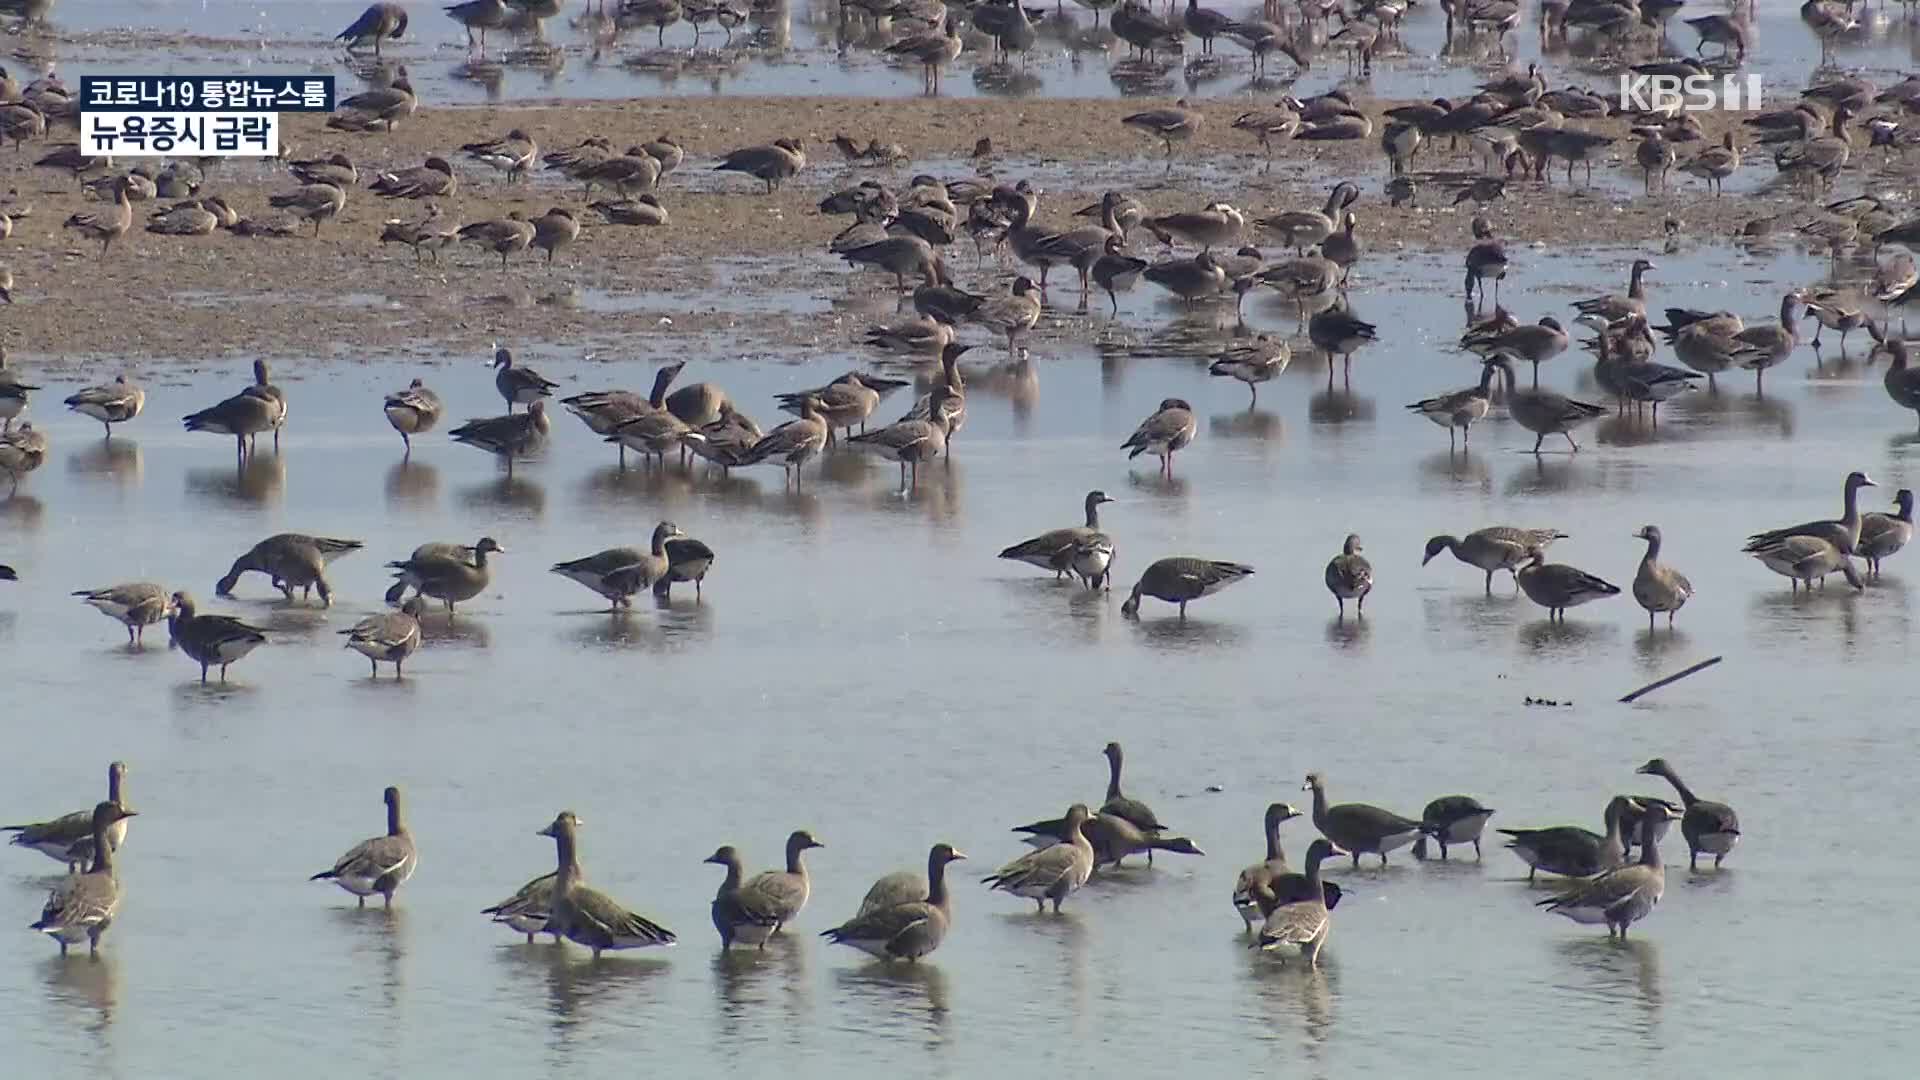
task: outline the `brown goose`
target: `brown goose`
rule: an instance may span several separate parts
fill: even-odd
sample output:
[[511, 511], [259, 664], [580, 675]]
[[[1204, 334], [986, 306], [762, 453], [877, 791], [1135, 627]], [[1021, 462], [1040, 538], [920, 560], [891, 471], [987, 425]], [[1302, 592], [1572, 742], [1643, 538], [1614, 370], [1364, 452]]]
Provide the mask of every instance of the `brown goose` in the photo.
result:
[[1878, 578], [1881, 561], [1903, 549], [1914, 534], [1913, 506], [1913, 491], [1903, 488], [1897, 492], [1895, 503], [1897, 510], [1894, 514], [1872, 513], [1864, 515], [1860, 540], [1856, 546], [1856, 553], [1867, 561], [1871, 574]]
[[1356, 612], [1362, 618], [1364, 614], [1364, 599], [1373, 587], [1373, 572], [1369, 561], [1364, 558], [1360, 538], [1357, 534], [1350, 534], [1345, 539], [1342, 553], [1330, 560], [1325, 570], [1325, 583], [1339, 604], [1340, 617], [1344, 620], [1344, 601], [1350, 598], [1356, 599]]
[[685, 535], [675, 523], [664, 521], [658, 524], [652, 534], [650, 551], [642, 551], [633, 547], [616, 547], [582, 558], [554, 564], [550, 571], [572, 580], [611, 601], [614, 610], [631, 606], [633, 595], [651, 588], [666, 578], [670, 563], [666, 547], [668, 541]]
[[1122, 607], [1122, 615], [1137, 617], [1142, 595], [1149, 596], [1178, 605], [1180, 619], [1185, 618], [1187, 604], [1193, 600], [1212, 594], [1253, 574], [1255, 569], [1245, 564], [1188, 557], [1170, 557], [1155, 561], [1145, 570]]
[[802, 467], [825, 447], [829, 429], [818, 398], [810, 395], [801, 402], [802, 414], [800, 418], [781, 425], [765, 435], [748, 450], [740, 464], [751, 465], [777, 458], [783, 469], [784, 477], [798, 489]]
[[533, 242], [536, 232], [535, 226], [526, 220], [521, 211], [513, 210], [504, 218], [481, 221], [466, 225], [459, 230], [459, 239], [498, 254], [501, 259], [501, 268], [504, 273], [509, 255], [525, 251]]
[[851, 437], [847, 440], [850, 446], [871, 450], [899, 464], [901, 472], [901, 488], [903, 492], [917, 487], [918, 464], [931, 461], [946, 449], [949, 418], [944, 406], [951, 393], [945, 385], [936, 385], [933, 390], [933, 398], [927, 419], [910, 418]]
[[346, 191], [330, 183], [305, 184], [292, 192], [276, 194], [269, 197], [270, 207], [287, 211], [293, 218], [312, 223], [315, 238], [323, 222], [336, 216], [343, 210], [346, 199]]
[[1475, 798], [1462, 795], [1450, 795], [1431, 800], [1423, 810], [1423, 835], [1416, 841], [1412, 851], [1415, 858], [1426, 859], [1430, 839], [1438, 848], [1442, 861], [1448, 860], [1448, 845], [1472, 843], [1477, 860], [1481, 857], [1480, 840], [1487, 822], [1496, 811], [1485, 807]]
[[70, 945], [87, 940], [91, 955], [97, 955], [99, 940], [112, 923], [119, 907], [121, 892], [114, 865], [114, 845], [108, 838], [110, 830], [138, 813], [109, 802], [96, 804], [91, 822], [93, 856], [91, 868], [85, 874], [73, 874], [62, 880], [50, 893], [39, 919], [29, 926], [54, 938], [64, 957]]
[[1646, 312], [1643, 278], [1646, 273], [1656, 268], [1655, 264], [1643, 258], [1636, 258], [1630, 269], [1629, 287], [1626, 294], [1610, 294], [1578, 301], [1573, 306], [1582, 314], [1599, 316], [1613, 322], [1635, 314], [1644, 316]]
[[763, 925], [771, 923], [759, 942], [763, 947], [766, 937], [779, 933], [804, 907], [810, 896], [810, 879], [803, 857], [805, 851], [825, 846], [803, 829], [792, 832], [787, 839], [785, 869], [764, 871], [740, 885], [737, 899], [743, 910], [754, 914], [755, 919]]
[[737, 943], [763, 949], [780, 921], [776, 912], [764, 907], [760, 894], [748, 895], [743, 893], [745, 878], [741, 856], [732, 845], [723, 845], [703, 862], [725, 867], [725, 875], [710, 906], [712, 921], [721, 939], [723, 952]]
[[1451, 552], [1457, 560], [1485, 571], [1485, 592], [1490, 596], [1492, 575], [1497, 571], [1506, 570], [1516, 575], [1515, 582], [1517, 590], [1517, 570], [1528, 561], [1530, 548], [1537, 546], [1543, 550], [1555, 541], [1569, 535], [1554, 529], [1527, 529], [1504, 526], [1492, 526], [1473, 531], [1462, 538], [1442, 534], [1431, 538], [1427, 543], [1422, 561], [1423, 566], [1444, 551]]
[[193, 599], [185, 591], [176, 591], [172, 597], [173, 614], [169, 616], [170, 648], [177, 647], [201, 667], [201, 683], [205, 685], [210, 667], [218, 664], [223, 685], [228, 666], [244, 657], [267, 640], [263, 630], [249, 625], [234, 617], [198, 614]]
[[361, 549], [364, 545], [361, 541], [294, 533], [281, 533], [260, 541], [233, 562], [228, 572], [216, 584], [216, 596], [229, 597], [241, 576], [251, 571], [267, 575], [289, 603], [296, 588], [303, 590], [303, 600], [317, 587], [324, 607], [331, 607], [331, 589], [325, 578], [325, 569], [334, 559]]
[[492, 568], [487, 556], [507, 551], [491, 537], [483, 537], [472, 547], [432, 542], [417, 548], [408, 559], [387, 563], [397, 579], [385, 596], [389, 604], [400, 604], [407, 588], [414, 588], [416, 596], [429, 596], [443, 601], [449, 616], [453, 613], [455, 604], [473, 599], [490, 585]]
[[449, 432], [449, 436], [456, 442], [494, 454], [506, 462], [509, 478], [513, 474], [515, 460], [533, 455], [545, 447], [551, 429], [543, 400], [536, 399], [521, 413], [512, 413], [502, 416], [472, 419]]
[[1654, 758], [1636, 770], [1637, 774], [1660, 776], [1667, 780], [1680, 796], [1685, 810], [1680, 822], [1682, 834], [1689, 848], [1691, 869], [1697, 870], [1697, 859], [1702, 852], [1713, 855], [1716, 870], [1742, 836], [1737, 814], [1726, 804], [1698, 798], [1664, 758]]
[[1579, 445], [1571, 435], [1572, 428], [1607, 415], [1603, 407], [1575, 400], [1554, 392], [1536, 389], [1518, 390], [1509, 354], [1500, 352], [1485, 360], [1486, 364], [1498, 367], [1507, 380], [1509, 389], [1507, 401], [1509, 414], [1524, 427], [1536, 434], [1536, 443], [1532, 453], [1539, 454], [1545, 438], [1548, 434], [1561, 434], [1567, 441], [1571, 450], [1578, 453]]
[[1056, 572], [1056, 581], [1071, 573], [1078, 573], [1087, 589], [1094, 589], [1108, 583], [1113, 548], [1111, 539], [1099, 530], [1098, 506], [1115, 501], [1098, 490], [1088, 492], [1084, 500], [1085, 526], [1056, 529], [1002, 550], [997, 557], [1022, 562]]
[[[69, 874], [79, 874], [94, 858], [93, 810], [82, 810], [66, 814], [52, 820], [35, 824], [3, 826], [0, 830], [14, 833], [10, 844], [39, 852], [65, 865]], [[124, 784], [127, 768], [124, 762], [115, 761], [109, 765], [107, 802], [125, 809]], [[125, 818], [112, 822], [106, 837], [108, 844], [116, 849], [123, 844], [127, 831]]]
[[1368, 804], [1350, 803], [1329, 806], [1323, 776], [1316, 772], [1307, 775], [1303, 788], [1313, 793], [1312, 820], [1321, 833], [1350, 856], [1357, 870], [1361, 854], [1376, 854], [1385, 866], [1389, 852], [1412, 843], [1426, 830], [1424, 824]]
[[933, 846], [929, 853], [925, 892], [918, 898], [863, 909], [854, 919], [820, 934], [832, 943], [849, 945], [877, 959], [914, 961], [933, 952], [943, 941], [952, 920], [952, 896], [946, 880], [947, 866], [953, 861], [966, 859], [966, 855], [945, 842]]
[[114, 202], [109, 208], [94, 212], [73, 214], [64, 221], [63, 228], [73, 229], [85, 237], [102, 242], [102, 257], [109, 251], [113, 243], [130, 230], [133, 218], [127, 183], [124, 178], [118, 178], [112, 184]]
[[1298, 945], [1312, 970], [1317, 968], [1317, 959], [1330, 931], [1330, 915], [1325, 885], [1321, 878], [1321, 865], [1326, 859], [1347, 853], [1325, 839], [1316, 839], [1308, 848], [1303, 860], [1303, 874], [1277, 874], [1273, 880], [1256, 887], [1256, 895], [1266, 918], [1253, 946], [1265, 950], [1274, 950]]
[[331, 868], [311, 876], [310, 881], [331, 881], [357, 898], [358, 906], [364, 908], [367, 897], [376, 893], [382, 896], [385, 907], [390, 908], [394, 892], [411, 877], [418, 863], [415, 841], [404, 823], [400, 789], [389, 785], [383, 794], [387, 818], [386, 834], [362, 841], [342, 855]]
[[1035, 901], [1038, 910], [1044, 912], [1046, 901], [1051, 900], [1057, 915], [1064, 901], [1087, 882], [1093, 869], [1094, 851], [1084, 831], [1091, 815], [1085, 804], [1073, 804], [1065, 816], [1066, 840], [1027, 854], [1007, 864], [983, 880], [990, 888], [1009, 892]]
[[1676, 612], [1693, 596], [1694, 588], [1685, 576], [1660, 560], [1662, 534], [1657, 526], [1647, 525], [1633, 535], [1646, 541], [1647, 547], [1632, 585], [1632, 593], [1636, 601], [1648, 612], [1650, 632], [1654, 627], [1656, 613], [1664, 612], [1668, 615], [1671, 628]]
[[1550, 620], [1557, 619], [1564, 621], [1566, 609], [1594, 600], [1617, 595], [1620, 589], [1598, 577], [1566, 564], [1546, 564], [1544, 549], [1536, 545], [1528, 550], [1529, 562], [1515, 573], [1515, 577], [1520, 589], [1535, 603], [1548, 609]]
[[[1265, 919], [1259, 896], [1263, 888], [1270, 891], [1275, 878], [1291, 872], [1281, 845], [1279, 827], [1287, 821], [1303, 816], [1303, 812], [1289, 804], [1276, 802], [1269, 805], [1265, 813], [1263, 830], [1266, 843], [1266, 856], [1262, 861], [1244, 868], [1238, 876], [1232, 898], [1234, 907], [1243, 919], [1247, 932], [1252, 933], [1256, 919]], [[1339, 901], [1340, 892], [1338, 886], [1325, 882], [1329, 908]]]
[[421, 641], [420, 615], [424, 612], [424, 601], [417, 595], [407, 599], [398, 612], [379, 613], [361, 620], [352, 627], [337, 632], [347, 637], [346, 647], [353, 649], [369, 659], [373, 677], [377, 678], [379, 662], [394, 664], [396, 680], [402, 678], [404, 661], [417, 650]]
[[1853, 471], [1847, 477], [1843, 486], [1843, 515], [1837, 520], [1815, 521], [1750, 535], [1743, 552], [1755, 555], [1787, 538], [1800, 537], [1823, 540], [1845, 555], [1853, 555], [1860, 536], [1862, 521], [1858, 508], [1858, 494], [1860, 487], [1877, 486], [1863, 471]]
[[424, 199], [433, 198], [450, 198], [458, 191], [458, 182], [450, 162], [440, 156], [426, 158], [422, 165], [378, 174], [369, 186], [371, 192], [386, 198]]
[[137, 417], [143, 409], [146, 395], [143, 389], [123, 375], [118, 375], [112, 383], [86, 388], [68, 397], [64, 402], [70, 410], [103, 422], [107, 440], [111, 438], [113, 424], [128, 422]]
[[1538, 871], [1569, 877], [1588, 877], [1621, 866], [1624, 861], [1623, 825], [1628, 814], [1640, 814], [1639, 804], [1625, 796], [1615, 796], [1604, 809], [1605, 833], [1601, 834], [1576, 826], [1561, 826], [1532, 829], [1502, 829], [1496, 830], [1510, 839], [1505, 846], [1529, 865], [1528, 883], [1532, 883]]
[[1662, 897], [1664, 890], [1664, 870], [1657, 848], [1657, 820], [1674, 815], [1671, 809], [1656, 805], [1643, 822], [1641, 857], [1637, 863], [1610, 870], [1577, 885], [1564, 893], [1538, 901], [1535, 905], [1583, 924], [1606, 923], [1610, 937], [1625, 938], [1629, 926], [1649, 914]]
[[424, 433], [433, 429], [438, 423], [443, 411], [443, 406], [437, 394], [426, 386], [422, 379], [414, 378], [406, 389], [387, 395], [384, 401], [383, 412], [393, 429], [402, 435], [407, 455], [410, 456], [411, 435]]
[[1184, 399], [1170, 398], [1163, 400], [1156, 411], [1145, 420], [1120, 447], [1129, 450], [1129, 460], [1148, 452], [1162, 459], [1162, 473], [1171, 479], [1172, 473], [1171, 461], [1174, 454], [1191, 444], [1197, 430], [1197, 423], [1191, 407]]
[[126, 627], [130, 646], [140, 645], [145, 626], [161, 622], [171, 614], [171, 597], [161, 585], [144, 582], [134, 582], [94, 589], [74, 591], [73, 595]]
[[597, 961], [603, 951], [658, 946], [670, 946], [678, 940], [673, 932], [625, 908], [606, 895], [585, 885], [577, 853], [577, 828], [581, 820], [570, 811], [564, 811], [537, 834], [555, 839], [557, 866], [547, 929], [557, 936], [589, 948]]

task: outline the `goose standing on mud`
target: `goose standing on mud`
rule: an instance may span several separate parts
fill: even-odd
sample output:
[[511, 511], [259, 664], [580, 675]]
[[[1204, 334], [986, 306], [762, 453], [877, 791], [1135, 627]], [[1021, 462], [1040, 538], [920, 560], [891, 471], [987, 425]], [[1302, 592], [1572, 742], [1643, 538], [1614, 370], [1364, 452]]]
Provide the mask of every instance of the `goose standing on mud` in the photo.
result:
[[1664, 758], [1653, 758], [1636, 770], [1636, 774], [1658, 776], [1667, 780], [1680, 796], [1685, 810], [1680, 822], [1682, 834], [1690, 851], [1690, 869], [1697, 870], [1698, 855], [1703, 852], [1713, 855], [1716, 871], [1741, 837], [1738, 815], [1727, 804], [1698, 798]]
[[1085, 526], [1055, 529], [1002, 550], [997, 557], [1026, 563], [1056, 573], [1056, 581], [1071, 573], [1078, 575], [1084, 586], [1090, 590], [1110, 586], [1110, 571], [1114, 548], [1111, 538], [1099, 530], [1098, 506], [1115, 501], [1100, 490], [1087, 492], [1084, 502]]
[[1621, 589], [1597, 577], [1569, 565], [1545, 563], [1545, 549], [1535, 544], [1528, 552], [1529, 562], [1515, 573], [1515, 578], [1522, 592], [1532, 601], [1548, 610], [1550, 620], [1564, 621], [1566, 609], [1595, 600], [1617, 595]]
[[1129, 460], [1148, 452], [1162, 459], [1161, 473], [1171, 480], [1173, 455], [1191, 444], [1197, 430], [1197, 422], [1190, 406], [1184, 399], [1170, 398], [1163, 400], [1156, 411], [1146, 419], [1120, 447], [1129, 450]]
[[140, 386], [128, 380], [125, 375], [118, 375], [112, 383], [86, 388], [66, 398], [64, 403], [70, 410], [100, 421], [105, 429], [105, 438], [110, 440], [113, 425], [128, 422], [137, 417], [143, 409], [146, 395]]
[[1294, 247], [1297, 255], [1304, 257], [1307, 249], [1324, 241], [1339, 227], [1344, 210], [1358, 200], [1360, 193], [1358, 187], [1343, 180], [1332, 188], [1322, 209], [1318, 211], [1288, 211], [1255, 221], [1256, 227], [1275, 233], [1283, 245]]
[[779, 138], [769, 144], [750, 147], [732, 151], [713, 167], [717, 171], [732, 171], [746, 174], [764, 182], [768, 196], [804, 168], [807, 162], [802, 143], [793, 138]]
[[1656, 613], [1667, 613], [1671, 629], [1676, 612], [1693, 596], [1694, 588], [1685, 576], [1660, 560], [1662, 534], [1658, 526], [1648, 525], [1632, 535], [1646, 541], [1647, 547], [1632, 584], [1632, 596], [1649, 615], [1649, 631], [1653, 631]]
[[1168, 107], [1134, 113], [1120, 118], [1121, 125], [1161, 144], [1167, 148], [1167, 172], [1173, 172], [1173, 143], [1185, 143], [1199, 133], [1205, 118], [1187, 106], [1187, 98], [1182, 98]]
[[1122, 606], [1123, 616], [1138, 617], [1142, 595], [1178, 605], [1180, 619], [1185, 620], [1188, 602], [1213, 594], [1253, 574], [1255, 569], [1246, 564], [1186, 557], [1168, 557], [1156, 561], [1147, 567]]
[[107, 254], [114, 242], [130, 230], [133, 218], [128, 192], [128, 182], [123, 178], [117, 178], [112, 182], [113, 202], [107, 209], [94, 212], [75, 213], [65, 220], [62, 228], [74, 230], [86, 238], [100, 241], [102, 258]]
[[406, 458], [410, 457], [411, 435], [428, 432], [438, 424], [443, 408], [438, 395], [426, 386], [422, 379], [414, 378], [406, 389], [387, 395], [383, 407], [384, 414], [395, 431], [402, 435]]
[[1340, 618], [1344, 621], [1344, 604], [1346, 599], [1355, 599], [1358, 616], [1364, 618], [1364, 599], [1373, 587], [1373, 572], [1370, 564], [1361, 553], [1362, 549], [1360, 538], [1357, 534], [1350, 534], [1345, 539], [1342, 552], [1327, 564], [1324, 577], [1327, 587], [1339, 603]]
[[1505, 526], [1491, 526], [1470, 532], [1463, 539], [1444, 534], [1432, 537], [1427, 543], [1422, 561], [1424, 566], [1443, 551], [1451, 553], [1458, 561], [1485, 571], [1485, 594], [1491, 596], [1491, 580], [1496, 571], [1505, 570], [1515, 575], [1515, 585], [1518, 590], [1517, 571], [1529, 561], [1531, 549], [1537, 547], [1543, 551], [1556, 540], [1568, 538], [1568, 534], [1555, 529], [1528, 529]]

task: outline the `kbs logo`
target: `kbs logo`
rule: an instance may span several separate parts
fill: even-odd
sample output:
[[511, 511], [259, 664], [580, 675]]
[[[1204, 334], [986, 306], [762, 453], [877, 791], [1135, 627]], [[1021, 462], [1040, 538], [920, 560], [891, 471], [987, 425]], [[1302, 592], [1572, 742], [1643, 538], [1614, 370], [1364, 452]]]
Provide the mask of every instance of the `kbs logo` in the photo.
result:
[[1624, 110], [1667, 113], [1717, 111], [1759, 111], [1762, 107], [1762, 77], [1756, 73], [1743, 76], [1729, 74], [1719, 79], [1704, 75], [1686, 76], [1628, 74], [1620, 75], [1620, 107]]

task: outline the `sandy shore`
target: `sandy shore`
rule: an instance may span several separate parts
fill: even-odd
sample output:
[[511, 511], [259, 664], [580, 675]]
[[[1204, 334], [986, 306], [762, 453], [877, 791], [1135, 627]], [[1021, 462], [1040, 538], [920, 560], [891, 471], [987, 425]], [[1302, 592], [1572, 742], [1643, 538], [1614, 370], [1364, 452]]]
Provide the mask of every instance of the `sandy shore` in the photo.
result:
[[[150, 205], [137, 206], [136, 230], [106, 256], [58, 226], [84, 199], [68, 176], [30, 166], [44, 145], [0, 155], [0, 180], [34, 208], [4, 246], [16, 303], [4, 309], [6, 345], [43, 366], [112, 358], [175, 358], [213, 364], [248, 355], [349, 360], [470, 354], [498, 338], [613, 356], [670, 348], [674, 338], [717, 335], [801, 354], [855, 340], [859, 326], [791, 317], [772, 301], [751, 312], [713, 299], [781, 288], [819, 296], [844, 296], [848, 277], [821, 253], [846, 220], [817, 213], [821, 194], [869, 175], [900, 182], [917, 170], [952, 179], [974, 172], [965, 155], [981, 134], [994, 140], [999, 179], [1044, 176], [1043, 219], [1058, 220], [1111, 185], [1136, 192], [1158, 211], [1189, 208], [1222, 198], [1254, 214], [1318, 205], [1330, 181], [1350, 176], [1363, 188], [1361, 236], [1371, 249], [1466, 249], [1468, 213], [1451, 208], [1444, 183], [1427, 183], [1418, 208], [1390, 209], [1380, 194], [1386, 167], [1375, 138], [1350, 143], [1290, 144], [1269, 173], [1251, 139], [1230, 127], [1244, 100], [1200, 102], [1206, 126], [1164, 176], [1159, 150], [1120, 125], [1119, 119], [1152, 103], [1105, 100], [746, 99], [730, 97], [456, 109], [427, 107], [393, 134], [351, 135], [325, 130], [320, 117], [289, 117], [282, 134], [303, 158], [345, 151], [366, 171], [414, 165], [434, 152], [457, 159], [457, 146], [522, 126], [548, 150], [600, 133], [623, 145], [671, 132], [687, 147], [687, 161], [660, 192], [673, 221], [659, 229], [606, 226], [582, 210], [587, 229], [550, 272], [535, 253], [515, 258], [503, 274], [495, 257], [470, 247], [448, 251], [439, 266], [417, 264], [406, 248], [377, 242], [383, 220], [420, 216], [420, 204], [353, 191], [343, 214], [313, 239], [173, 238], [139, 232]], [[1505, 237], [1547, 246], [1658, 244], [1669, 213], [1693, 235], [1729, 235], [1751, 217], [1805, 205], [1781, 196], [1709, 198], [1699, 182], [1675, 175], [1671, 199], [1643, 199], [1625, 139], [1588, 192], [1524, 182], [1490, 212]], [[580, 189], [549, 173], [513, 185], [481, 164], [457, 160], [461, 188], [441, 208], [461, 222], [557, 206], [584, 207]], [[813, 164], [794, 182], [770, 197], [748, 178], [710, 170], [718, 154], [783, 135], [806, 138]], [[268, 195], [294, 186], [284, 170], [263, 161], [220, 164], [207, 185], [249, 215], [266, 215]], [[914, 165], [888, 173], [846, 168], [826, 140], [839, 133], [898, 142], [914, 156]], [[1419, 158], [1416, 173], [1473, 167], [1442, 147]], [[973, 273], [970, 251], [953, 259], [966, 283], [983, 288], [1005, 280], [1006, 270]], [[885, 289], [880, 277], [861, 277], [854, 289]], [[1624, 136], [1626, 123], [1610, 119], [1597, 128]], [[1393, 102], [1362, 103], [1376, 117]], [[1746, 169], [1773, 171], [1764, 157]]]

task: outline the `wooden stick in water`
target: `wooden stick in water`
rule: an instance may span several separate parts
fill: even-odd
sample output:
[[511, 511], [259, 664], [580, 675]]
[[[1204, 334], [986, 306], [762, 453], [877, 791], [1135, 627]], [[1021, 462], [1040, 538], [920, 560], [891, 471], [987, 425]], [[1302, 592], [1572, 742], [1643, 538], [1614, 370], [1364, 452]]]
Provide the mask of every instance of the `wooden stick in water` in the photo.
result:
[[1619, 699], [1620, 703], [1630, 703], [1647, 694], [1718, 664], [1723, 660], [1723, 656], [1716, 656], [1695, 664], [1640, 688]]

